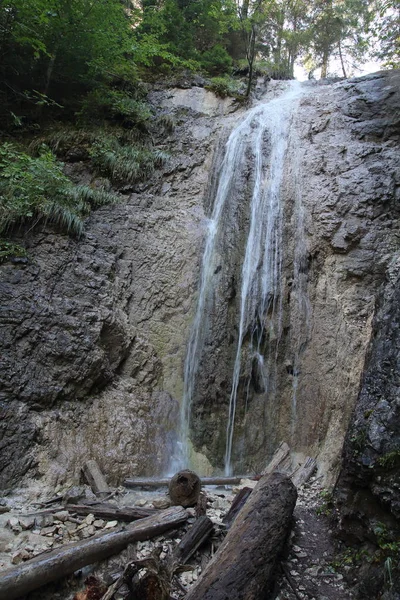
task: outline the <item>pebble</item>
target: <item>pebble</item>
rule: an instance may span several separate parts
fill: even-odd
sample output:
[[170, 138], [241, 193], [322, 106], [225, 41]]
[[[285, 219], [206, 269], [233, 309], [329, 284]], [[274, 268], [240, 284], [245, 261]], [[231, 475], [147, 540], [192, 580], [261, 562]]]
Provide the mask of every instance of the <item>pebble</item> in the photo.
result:
[[62, 522], [64, 522], [68, 520], [69, 515], [68, 511], [61, 511], [54, 513], [54, 518]]
[[161, 509], [168, 508], [170, 505], [171, 504], [169, 499], [165, 497], [160, 497], [162, 498], [157, 498], [152, 501], [154, 508]]
[[93, 522], [94, 527], [98, 529], [104, 527], [105, 521], [101, 519], [98, 519]]
[[33, 528], [35, 523], [35, 518], [31, 516], [21, 516], [23, 517], [19, 517], [19, 523], [21, 526], [23, 531], [24, 530], [28, 530]]
[[105, 524], [104, 529], [110, 529], [116, 527], [118, 525], [118, 521], [114, 520], [115, 521], [109, 521]]

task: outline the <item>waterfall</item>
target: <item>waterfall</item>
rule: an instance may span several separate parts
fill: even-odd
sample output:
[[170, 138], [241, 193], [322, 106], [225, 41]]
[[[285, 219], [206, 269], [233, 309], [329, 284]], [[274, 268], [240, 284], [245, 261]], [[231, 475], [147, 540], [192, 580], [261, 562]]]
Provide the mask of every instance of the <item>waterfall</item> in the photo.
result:
[[[231, 471], [231, 458], [237, 395], [241, 362], [241, 350], [245, 332], [256, 322], [264, 323], [266, 312], [279, 310], [280, 296], [278, 289], [280, 285], [281, 259], [280, 243], [282, 212], [280, 192], [290, 119], [290, 111], [301, 92], [299, 82], [290, 82], [288, 90], [279, 97], [252, 108], [229, 136], [220, 170], [212, 213], [208, 223], [207, 235], [203, 256], [197, 306], [189, 340], [184, 369], [184, 388], [181, 406], [177, 451], [172, 460], [171, 472], [189, 465], [189, 424], [194, 388], [202, 354], [207, 327], [207, 316], [212, 298], [214, 274], [216, 268], [218, 239], [223, 226], [223, 211], [234, 185], [235, 178], [247, 152], [251, 152], [254, 157], [253, 187], [250, 210], [250, 226], [242, 271], [238, 343], [234, 365], [229, 407], [225, 461], [225, 470], [228, 475]], [[266, 135], [271, 148], [269, 161], [265, 155]]]
[[[282, 258], [281, 246], [282, 226], [282, 205], [280, 192], [283, 176], [291, 112], [301, 92], [299, 82], [293, 82], [288, 91], [282, 96], [262, 106], [257, 134], [254, 139], [255, 163], [255, 180], [251, 202], [251, 214], [250, 227], [242, 270], [242, 277], [239, 330], [236, 355], [234, 365], [226, 435], [225, 474], [230, 476], [232, 469], [231, 461], [237, 399], [241, 362], [242, 346], [245, 333], [249, 328], [266, 323], [267, 312], [269, 314], [270, 334], [279, 340], [281, 333], [282, 294], [280, 289]], [[269, 135], [271, 147], [268, 164], [263, 154], [263, 138], [266, 131]], [[261, 336], [258, 334], [256, 354], [260, 354]]]

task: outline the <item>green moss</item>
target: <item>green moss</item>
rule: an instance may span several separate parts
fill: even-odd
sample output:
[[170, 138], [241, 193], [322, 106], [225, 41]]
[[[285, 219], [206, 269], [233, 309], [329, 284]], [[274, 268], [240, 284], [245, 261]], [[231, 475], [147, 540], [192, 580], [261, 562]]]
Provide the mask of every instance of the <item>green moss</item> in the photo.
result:
[[19, 245], [2, 239], [0, 239], [0, 263], [16, 257], [23, 258], [27, 257], [27, 253], [25, 249]]
[[383, 455], [377, 460], [377, 464], [385, 470], [389, 470], [400, 467], [400, 449], [396, 449]]

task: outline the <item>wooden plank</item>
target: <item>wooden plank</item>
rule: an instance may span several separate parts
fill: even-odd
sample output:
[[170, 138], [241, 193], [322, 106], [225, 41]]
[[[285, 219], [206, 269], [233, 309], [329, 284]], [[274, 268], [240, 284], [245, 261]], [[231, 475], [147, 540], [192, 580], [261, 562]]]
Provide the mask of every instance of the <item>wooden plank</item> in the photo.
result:
[[96, 461], [94, 460], [89, 460], [82, 466], [82, 471], [86, 480], [95, 494], [110, 494], [110, 489]]
[[95, 563], [123, 550], [129, 543], [150, 539], [170, 529], [177, 528], [187, 520], [188, 514], [186, 510], [181, 507], [172, 507], [126, 526], [126, 530], [101, 534], [88, 539], [66, 545], [34, 558], [4, 572], [0, 576], [0, 597], [9, 600], [14, 600], [50, 582], [61, 578], [89, 564]]

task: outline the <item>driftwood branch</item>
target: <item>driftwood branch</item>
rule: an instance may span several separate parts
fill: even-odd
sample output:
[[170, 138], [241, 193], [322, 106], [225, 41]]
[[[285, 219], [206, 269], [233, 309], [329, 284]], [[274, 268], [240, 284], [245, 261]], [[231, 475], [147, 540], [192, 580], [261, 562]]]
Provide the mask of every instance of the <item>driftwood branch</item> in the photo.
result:
[[7, 598], [7, 600], [14, 600], [50, 582], [61, 578], [89, 564], [102, 560], [111, 555], [119, 552], [132, 542], [146, 540], [156, 536], [167, 530], [176, 528], [186, 521], [188, 517], [186, 510], [180, 507], [173, 507], [126, 526], [125, 530], [103, 534], [84, 540], [66, 545], [45, 554], [39, 556], [6, 571], [0, 577], [0, 598]]

